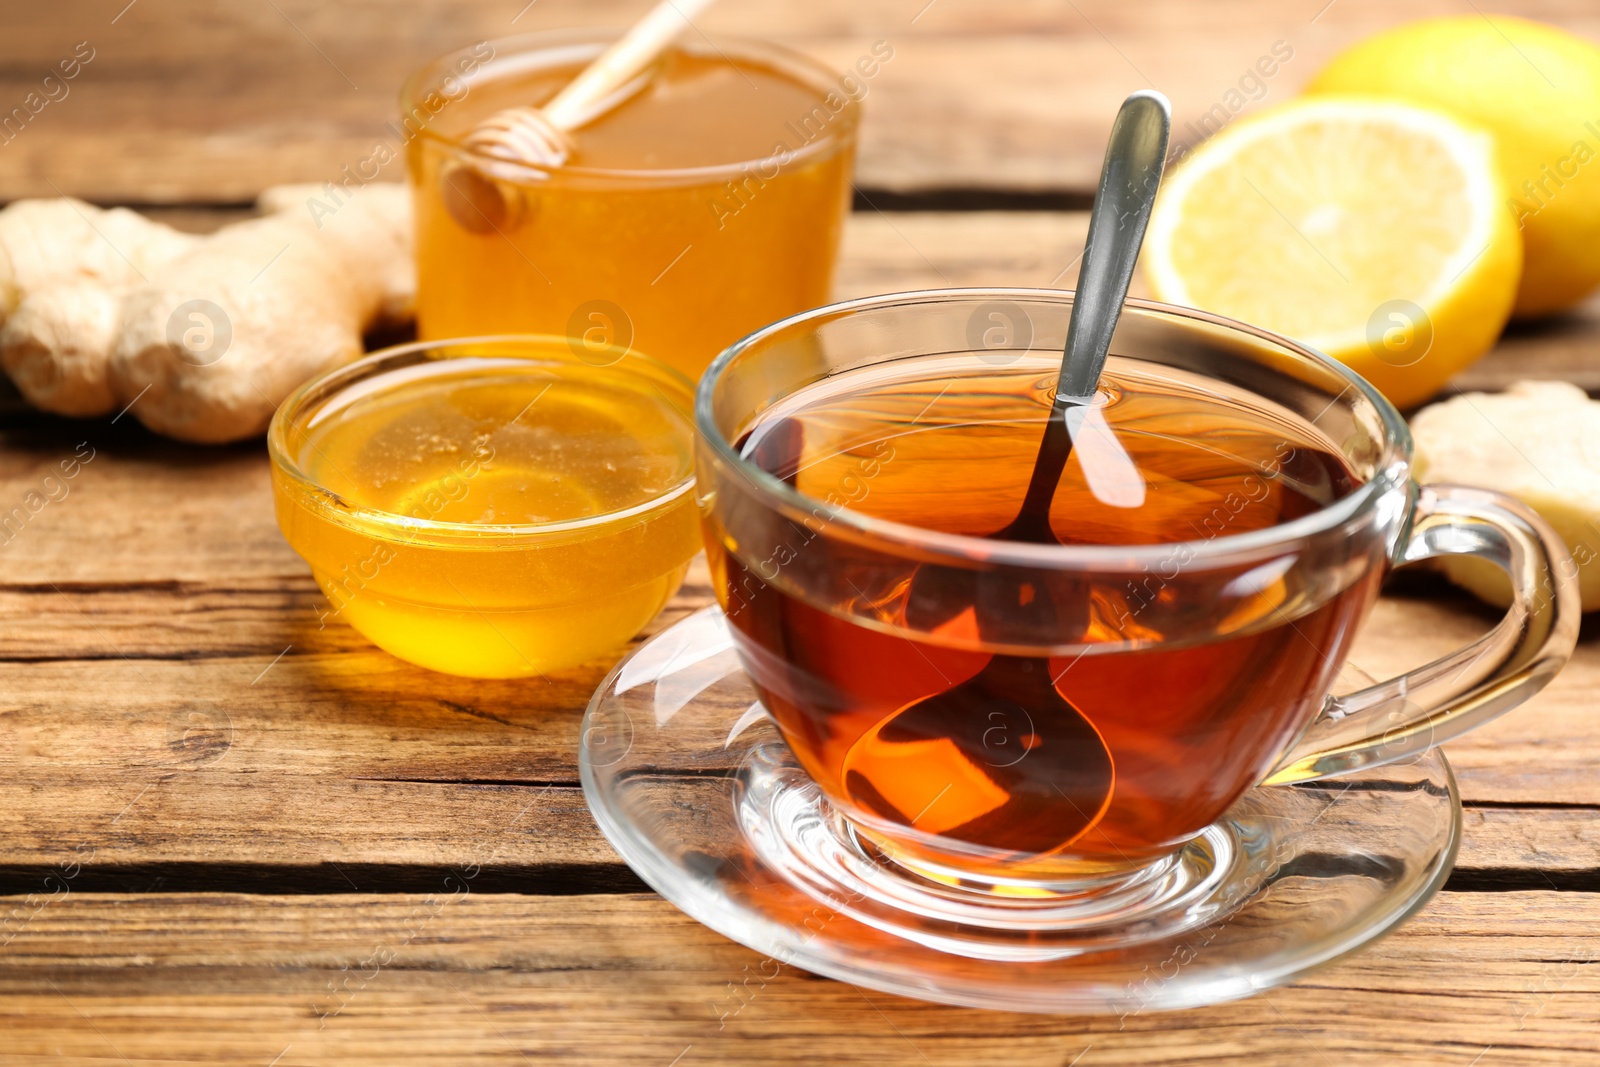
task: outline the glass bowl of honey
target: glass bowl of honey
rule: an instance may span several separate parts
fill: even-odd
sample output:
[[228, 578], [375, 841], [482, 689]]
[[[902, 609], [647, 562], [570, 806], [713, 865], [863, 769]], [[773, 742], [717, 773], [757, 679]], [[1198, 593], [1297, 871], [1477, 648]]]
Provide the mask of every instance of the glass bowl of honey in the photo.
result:
[[492, 41], [442, 57], [412, 75], [401, 93], [401, 115], [416, 222], [418, 334], [425, 339], [514, 331], [571, 336], [592, 347], [632, 347], [696, 378], [724, 346], [768, 323], [827, 302], [849, 198], [861, 99], [891, 49], [886, 45], [840, 74], [773, 44], [686, 36], [655, 63], [636, 92], [572, 132], [572, 154], [556, 169], [518, 163], [465, 145], [477, 124], [508, 106], [543, 106], [617, 36], [600, 30], [534, 33]]
[[451, 674], [493, 679], [545, 675], [614, 653], [654, 617], [677, 590], [701, 543], [693, 494], [692, 385], [681, 373], [635, 352], [581, 346], [563, 337], [506, 336], [417, 343], [386, 349], [306, 383], [280, 405], [268, 432], [277, 519], [287, 541], [308, 564], [328, 600], [319, 624], [346, 622], [383, 649], [416, 665]]

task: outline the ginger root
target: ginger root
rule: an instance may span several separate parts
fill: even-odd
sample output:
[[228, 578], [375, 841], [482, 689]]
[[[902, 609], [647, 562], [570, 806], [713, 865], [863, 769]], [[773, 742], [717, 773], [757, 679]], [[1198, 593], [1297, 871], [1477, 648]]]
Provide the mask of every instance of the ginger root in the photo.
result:
[[300, 382], [362, 354], [362, 334], [375, 326], [407, 321], [414, 307], [409, 200], [402, 186], [374, 183], [317, 223], [304, 208], [306, 187], [282, 187], [263, 196], [262, 207], [279, 209], [196, 238], [120, 209], [107, 211], [70, 201], [22, 201], [0, 212], [0, 363], [29, 401], [44, 410], [81, 417], [107, 414], [125, 406], [150, 429], [189, 442], [220, 443], [256, 436], [264, 430], [277, 405]]
[[[1561, 536], [1572, 553], [1584, 611], [1600, 609], [1600, 402], [1592, 401], [1578, 386], [1559, 381], [1520, 381], [1501, 394], [1468, 393], [1422, 409], [1410, 421], [1415, 444], [1414, 472], [1419, 481], [1448, 482], [1496, 490], [1514, 497], [1536, 510]], [[1466, 556], [1444, 556], [1435, 563], [1451, 580], [1499, 607], [1510, 603], [1510, 585], [1503, 572], [1492, 564]]]
[[115, 410], [115, 398], [104, 372], [119, 310], [118, 295], [142, 282], [162, 264], [189, 250], [199, 239], [124, 209], [103, 210], [73, 199], [19, 201], [0, 212], [0, 323], [0, 361], [23, 394], [38, 407], [64, 415], [91, 416]]
[[98, 282], [113, 288], [135, 285], [156, 267], [191, 247], [199, 239], [122, 208], [103, 210], [73, 198], [50, 200], [21, 200], [0, 211], [0, 321], [10, 317], [29, 294], [54, 285], [75, 281]]
[[0, 361], [24, 396], [37, 408], [68, 416], [93, 417], [116, 409], [116, 398], [107, 376], [108, 357], [115, 340], [125, 286], [113, 287], [98, 281], [78, 279], [42, 288], [28, 295], [0, 329]]

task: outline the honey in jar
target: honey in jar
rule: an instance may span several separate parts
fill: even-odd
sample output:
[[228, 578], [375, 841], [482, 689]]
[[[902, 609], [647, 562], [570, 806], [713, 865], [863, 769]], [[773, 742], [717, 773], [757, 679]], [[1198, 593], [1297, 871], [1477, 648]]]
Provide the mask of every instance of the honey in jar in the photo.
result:
[[[646, 353], [695, 379], [722, 348], [762, 325], [826, 302], [846, 211], [863, 79], [832, 73], [775, 46], [687, 39], [660, 58], [642, 89], [572, 133], [572, 154], [553, 170], [513, 163], [465, 149], [461, 142], [476, 125], [503, 108], [546, 103], [603, 49], [607, 39], [595, 35], [541, 34], [480, 45], [475, 53], [443, 58], [412, 77], [402, 98], [403, 112], [420, 130], [407, 149], [417, 228], [418, 330], [423, 339], [524, 332], [563, 336], [588, 349], [610, 346]], [[862, 57], [873, 71], [884, 55]]]

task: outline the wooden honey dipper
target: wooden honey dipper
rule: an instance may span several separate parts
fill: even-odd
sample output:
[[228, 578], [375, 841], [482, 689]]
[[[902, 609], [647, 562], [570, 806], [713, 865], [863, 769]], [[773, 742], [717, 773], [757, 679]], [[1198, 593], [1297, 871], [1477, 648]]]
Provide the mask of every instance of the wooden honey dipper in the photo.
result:
[[[569, 132], [588, 124], [634, 95], [650, 80], [646, 70], [712, 0], [662, 0], [542, 107], [514, 106], [492, 114], [473, 128], [461, 142], [469, 151], [517, 165], [554, 169], [564, 164], [574, 148]], [[461, 226], [476, 233], [498, 230], [514, 213], [496, 182], [476, 167], [456, 165], [443, 175], [442, 194], [446, 208]]]

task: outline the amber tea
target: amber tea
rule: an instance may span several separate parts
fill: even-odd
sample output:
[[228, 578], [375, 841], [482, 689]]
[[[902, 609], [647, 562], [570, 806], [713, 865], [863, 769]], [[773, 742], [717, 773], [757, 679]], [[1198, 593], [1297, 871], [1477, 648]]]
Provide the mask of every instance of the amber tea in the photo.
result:
[[[800, 764], [861, 825], [961, 842], [1025, 877], [1070, 851], [1075, 869], [1138, 866], [1200, 832], [1268, 771], [1317, 713], [1383, 569], [1365, 566], [1341, 587], [1292, 590], [1283, 578], [1294, 558], [1241, 572], [1219, 588], [1217, 573], [1190, 574], [1185, 546], [1267, 529], [1315, 512], [1356, 489], [1360, 482], [1337, 448], [1303, 421], [1263, 406], [1259, 398], [1167, 368], [1114, 358], [1102, 383], [1101, 414], [1137, 474], [1135, 487], [1106, 476], [1104, 447], [1077, 447], [1052, 500], [1050, 527], [1065, 546], [1173, 545], [1168, 565], [1129, 579], [1004, 581], [976, 566], [965, 585], [920, 581], [914, 561], [898, 570], [862, 567], [819, 518], [785, 552], [754, 560], [713, 520], [707, 538], [719, 592], [748, 673]], [[964, 353], [837, 374], [783, 400], [745, 433], [737, 446], [745, 458], [821, 505], [917, 529], [987, 539], [1018, 515], [1054, 393], [1053, 354], [993, 367]], [[851, 595], [832, 604], [785, 581], [785, 569], [833, 568]], [[1233, 599], [1203, 630], [1162, 626], [1187, 601], [1214, 608], [1213, 587]], [[1046, 620], [1051, 639], [1020, 649], [993, 636], [1019, 620]]]

